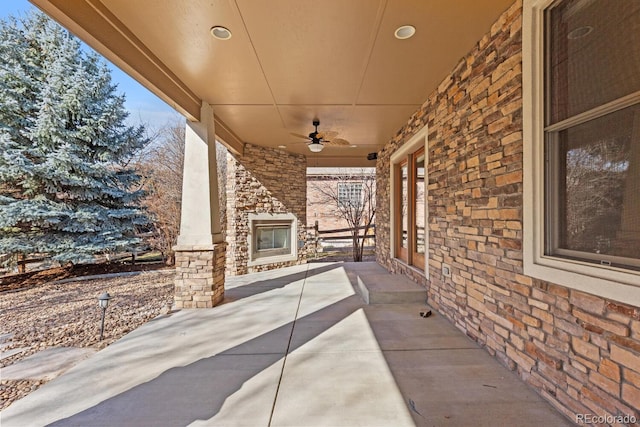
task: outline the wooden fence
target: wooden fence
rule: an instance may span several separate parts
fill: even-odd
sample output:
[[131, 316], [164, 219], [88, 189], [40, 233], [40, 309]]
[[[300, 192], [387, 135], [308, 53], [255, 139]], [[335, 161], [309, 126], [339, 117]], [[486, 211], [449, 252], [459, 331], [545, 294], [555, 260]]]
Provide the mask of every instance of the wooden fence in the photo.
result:
[[352, 234], [354, 230], [358, 230], [359, 238], [371, 239], [370, 244], [365, 246], [375, 246], [375, 224], [373, 224], [369, 227], [367, 235], [362, 235], [365, 228], [364, 226], [353, 228], [346, 228], [323, 230], [319, 228], [318, 220], [313, 226], [308, 228], [310, 233], [310, 238], [315, 244], [316, 253], [323, 242], [342, 241], [340, 240], [350, 241], [354, 238]]
[[[134, 252], [120, 253], [108, 256], [106, 255], [95, 255], [95, 263], [99, 264], [103, 263], [128, 262], [132, 264], [136, 264], [138, 255], [139, 256], [143, 255], [151, 251], [142, 251], [138, 252]], [[46, 254], [37, 254], [26, 256], [23, 254], [18, 254], [16, 262], [17, 273], [23, 273], [27, 272], [27, 265], [31, 264], [48, 262], [52, 259]], [[0, 262], [6, 262], [14, 255], [0, 255]], [[36, 270], [41, 268], [35, 267]]]

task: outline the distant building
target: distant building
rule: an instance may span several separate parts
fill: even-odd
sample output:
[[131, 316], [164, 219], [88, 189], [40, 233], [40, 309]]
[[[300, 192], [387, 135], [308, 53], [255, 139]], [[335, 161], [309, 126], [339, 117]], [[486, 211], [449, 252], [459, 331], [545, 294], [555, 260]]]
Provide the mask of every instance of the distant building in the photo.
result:
[[[363, 194], [363, 182], [365, 177], [375, 173], [375, 168], [338, 168], [316, 167], [307, 169], [307, 218], [310, 228], [317, 222], [319, 231], [349, 228], [347, 221], [338, 214], [336, 203], [351, 203], [362, 200]], [[332, 241], [328, 236], [324, 241], [332, 246], [351, 246], [351, 240]], [[328, 202], [321, 192], [323, 188], [337, 195], [337, 200]], [[348, 231], [337, 234], [347, 235]]]

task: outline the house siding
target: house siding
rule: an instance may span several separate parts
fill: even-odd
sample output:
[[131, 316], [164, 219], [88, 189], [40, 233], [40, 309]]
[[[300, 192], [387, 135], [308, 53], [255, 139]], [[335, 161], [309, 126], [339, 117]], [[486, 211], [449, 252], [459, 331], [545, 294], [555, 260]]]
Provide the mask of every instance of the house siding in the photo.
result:
[[[575, 423], [577, 414], [615, 415], [634, 415], [640, 420], [640, 308], [616, 301], [611, 301], [527, 276], [523, 273], [523, 252], [522, 33], [522, 2], [518, 1], [502, 14], [489, 31], [458, 64], [407, 123], [378, 154], [377, 173], [378, 194], [376, 256], [379, 263], [391, 271], [408, 275], [427, 288], [429, 304], [535, 389]], [[428, 178], [429, 280], [416, 270], [391, 258], [390, 237], [390, 156], [426, 124], [428, 128]], [[451, 267], [451, 277], [444, 277], [441, 271], [443, 263]]]
[[[293, 154], [280, 150], [245, 144], [244, 156], [227, 155], [227, 218], [226, 231], [227, 251], [226, 274], [231, 275], [239, 275], [289, 266], [306, 262], [307, 251], [306, 218], [306, 156]], [[258, 214], [265, 213], [277, 214], [290, 213], [297, 218], [297, 233], [298, 255], [297, 260], [249, 266], [249, 217], [250, 213]]]
[[[322, 175], [314, 174], [307, 174], [307, 213], [309, 226], [313, 226], [317, 221], [320, 231], [327, 230], [351, 228], [348, 222], [337, 210], [336, 202], [330, 200], [323, 192], [328, 192], [332, 194], [337, 194], [338, 190], [338, 185], [345, 183], [363, 183], [369, 181], [372, 177], [373, 171], [352, 171], [336, 168], [334, 173], [330, 172]], [[364, 187], [362, 191], [363, 198], [366, 198], [368, 193]], [[370, 194], [375, 195], [375, 187]], [[347, 244], [351, 244], [351, 240], [346, 240]], [[348, 234], [347, 232], [338, 233], [342, 235]]]
[[[348, 222], [337, 213], [335, 204], [326, 203], [326, 198], [318, 188], [332, 189], [337, 192], [338, 180], [332, 177], [316, 176], [307, 176], [307, 210], [309, 222], [312, 227], [317, 220], [320, 230], [327, 230], [349, 228]], [[353, 178], [353, 182], [359, 182], [357, 178]]]

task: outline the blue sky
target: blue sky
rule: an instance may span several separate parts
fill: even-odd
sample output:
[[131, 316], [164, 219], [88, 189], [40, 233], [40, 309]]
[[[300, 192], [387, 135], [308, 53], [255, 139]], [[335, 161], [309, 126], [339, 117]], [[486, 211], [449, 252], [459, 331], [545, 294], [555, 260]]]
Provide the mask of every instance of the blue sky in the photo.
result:
[[[181, 119], [180, 115], [165, 103], [125, 73], [107, 61], [112, 71], [113, 82], [117, 83], [119, 91], [125, 94], [126, 98], [125, 106], [130, 114], [129, 119], [130, 123], [136, 125], [142, 123], [153, 129], [160, 127], [165, 124], [170, 120]], [[26, 0], [0, 0], [0, 20], [11, 15], [16, 16], [24, 15], [28, 11], [35, 7]]]

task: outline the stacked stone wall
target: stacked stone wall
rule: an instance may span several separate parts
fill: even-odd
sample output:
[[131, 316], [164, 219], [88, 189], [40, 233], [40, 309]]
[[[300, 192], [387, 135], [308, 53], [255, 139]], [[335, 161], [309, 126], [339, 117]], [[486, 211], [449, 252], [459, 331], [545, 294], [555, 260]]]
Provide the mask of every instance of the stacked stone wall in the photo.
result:
[[[243, 156], [227, 155], [227, 229], [226, 240], [228, 244], [226, 271], [228, 275], [239, 275], [299, 264], [306, 262], [307, 247], [306, 198], [306, 156], [293, 154], [280, 150], [246, 144]], [[249, 241], [249, 213], [269, 213], [273, 214], [290, 213], [296, 217], [297, 225], [297, 235], [298, 255], [297, 260], [250, 266]]]
[[[522, 124], [522, 5], [519, 0], [505, 12], [471, 51], [455, 67], [423, 105], [377, 156], [377, 261], [392, 271], [407, 274], [427, 288], [430, 304], [505, 365], [514, 370], [560, 411], [576, 423], [578, 413], [613, 417], [630, 415], [640, 419], [640, 308], [588, 294], [526, 276], [523, 271], [523, 157]], [[390, 156], [426, 124], [428, 128], [429, 281], [415, 270], [390, 257]], [[452, 268], [450, 278], [442, 274], [443, 262]]]

